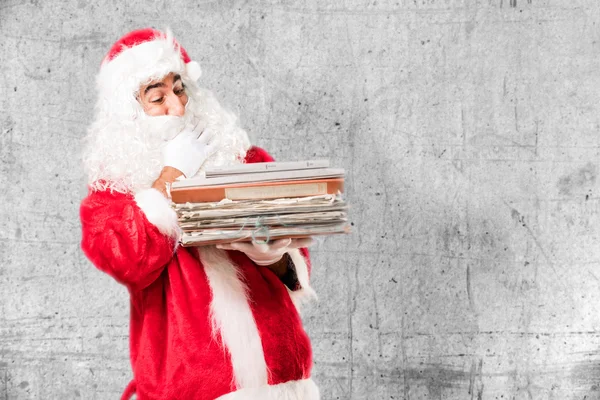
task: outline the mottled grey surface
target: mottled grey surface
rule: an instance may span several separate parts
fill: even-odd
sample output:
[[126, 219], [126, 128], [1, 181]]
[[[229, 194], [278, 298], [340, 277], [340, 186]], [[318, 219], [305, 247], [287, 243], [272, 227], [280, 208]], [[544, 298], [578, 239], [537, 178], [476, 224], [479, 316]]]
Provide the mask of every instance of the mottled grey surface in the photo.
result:
[[95, 99], [93, 80], [104, 52], [123, 32], [143, 26], [172, 27], [179, 40], [203, 67], [203, 85], [214, 90], [223, 103], [237, 112], [254, 141], [282, 160], [325, 157], [347, 170], [347, 197], [352, 204], [353, 236], [324, 238], [313, 251], [313, 281], [321, 302], [307, 308], [304, 318], [315, 349], [314, 375], [326, 399], [600, 399], [600, 196], [598, 183], [600, 134], [600, 3], [596, 0], [523, 0], [167, 1], [46, 1], [0, 0], [0, 369], [0, 399], [116, 399], [131, 375], [128, 360], [128, 298], [126, 290], [92, 267], [79, 250], [78, 206], [86, 188], [78, 157]]

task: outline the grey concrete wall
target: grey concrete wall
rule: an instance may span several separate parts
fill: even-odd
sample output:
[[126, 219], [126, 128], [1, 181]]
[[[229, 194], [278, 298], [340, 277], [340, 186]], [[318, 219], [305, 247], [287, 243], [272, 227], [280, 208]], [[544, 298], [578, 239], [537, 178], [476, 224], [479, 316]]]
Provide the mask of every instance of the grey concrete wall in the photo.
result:
[[346, 170], [354, 234], [323, 239], [314, 250], [314, 284], [321, 299], [303, 315], [316, 352], [314, 374], [326, 399], [600, 399], [600, 190], [598, 181], [600, 138], [600, 4], [595, 0], [501, 0], [183, 1], [42, 1], [0, 0], [0, 399], [116, 399], [131, 375], [128, 360], [128, 296], [124, 289], [93, 268], [80, 251], [79, 203], [86, 191], [78, 156], [95, 100], [93, 80], [104, 52], [123, 33], [142, 26], [171, 27], [183, 45], [204, 67], [203, 83], [240, 116], [254, 142], [283, 160], [325, 157]]

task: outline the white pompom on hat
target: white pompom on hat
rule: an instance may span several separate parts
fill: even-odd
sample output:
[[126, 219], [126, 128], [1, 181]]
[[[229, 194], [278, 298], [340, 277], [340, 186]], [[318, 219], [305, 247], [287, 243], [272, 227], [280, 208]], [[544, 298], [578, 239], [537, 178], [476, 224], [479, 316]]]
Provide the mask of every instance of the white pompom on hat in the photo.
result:
[[99, 92], [100, 105], [103, 110], [114, 115], [135, 113], [140, 111], [135, 96], [139, 90], [140, 86], [148, 83], [153, 80], [161, 79], [170, 73], [175, 73], [181, 75], [183, 80], [197, 81], [201, 74], [201, 69], [198, 63], [191, 60], [187, 52], [174, 38], [170, 30], [166, 30], [166, 33], [150, 28], [145, 28], [128, 33], [115, 42], [103, 59], [97, 79], [97, 88]]

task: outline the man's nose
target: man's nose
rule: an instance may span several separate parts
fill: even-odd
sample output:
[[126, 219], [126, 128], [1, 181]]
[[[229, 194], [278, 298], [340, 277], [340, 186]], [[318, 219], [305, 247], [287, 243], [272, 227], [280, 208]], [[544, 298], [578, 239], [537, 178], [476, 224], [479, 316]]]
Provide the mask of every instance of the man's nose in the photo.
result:
[[178, 96], [173, 92], [168, 95], [167, 100], [167, 115], [174, 116], [183, 116], [185, 112], [185, 105], [182, 100], [184, 99]]

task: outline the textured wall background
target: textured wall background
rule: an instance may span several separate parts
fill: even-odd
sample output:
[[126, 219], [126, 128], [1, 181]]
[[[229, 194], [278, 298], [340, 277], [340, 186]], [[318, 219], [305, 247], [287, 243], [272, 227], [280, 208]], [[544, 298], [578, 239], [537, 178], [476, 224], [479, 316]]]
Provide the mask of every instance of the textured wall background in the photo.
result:
[[203, 83], [239, 114], [253, 141], [283, 160], [325, 157], [346, 169], [354, 235], [326, 238], [314, 250], [314, 281], [321, 302], [308, 308], [304, 318], [315, 349], [315, 376], [326, 399], [600, 399], [600, 197], [598, 177], [600, 140], [600, 4], [595, 0], [507, 0], [183, 1], [46, 1], [0, 0], [0, 399], [116, 399], [131, 375], [128, 360], [128, 296], [124, 289], [93, 268], [80, 252], [78, 207], [86, 189], [78, 157], [95, 100], [93, 80], [104, 52], [123, 33], [142, 26], [172, 27], [179, 40], [204, 67]]

